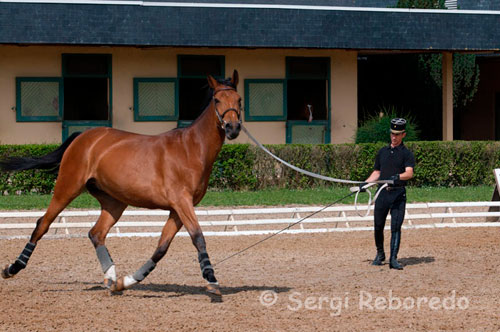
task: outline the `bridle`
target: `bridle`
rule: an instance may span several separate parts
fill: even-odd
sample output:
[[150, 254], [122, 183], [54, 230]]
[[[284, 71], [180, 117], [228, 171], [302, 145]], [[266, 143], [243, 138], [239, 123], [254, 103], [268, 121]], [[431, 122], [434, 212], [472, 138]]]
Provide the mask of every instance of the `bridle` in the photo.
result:
[[229, 108], [225, 110], [221, 115], [218, 110], [215, 102], [215, 98], [216, 94], [222, 91], [236, 91], [236, 89], [231, 87], [224, 87], [219, 89], [218, 89], [214, 92], [213, 96], [214, 104], [214, 109], [221, 126], [221, 127], [224, 131], [227, 124], [227, 122], [223, 119], [228, 112], [233, 111], [237, 114], [238, 122], [240, 124], [242, 123], [241, 116], [241, 108], [240, 110], [233, 108]]

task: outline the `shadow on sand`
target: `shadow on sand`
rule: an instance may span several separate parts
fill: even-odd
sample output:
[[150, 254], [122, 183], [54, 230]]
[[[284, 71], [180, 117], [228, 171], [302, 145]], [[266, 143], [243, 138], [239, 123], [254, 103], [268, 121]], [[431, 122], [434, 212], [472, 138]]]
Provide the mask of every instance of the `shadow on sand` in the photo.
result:
[[[423, 264], [431, 263], [435, 262], [435, 258], [431, 256], [426, 256], [422, 257], [410, 257], [398, 258], [398, 261], [401, 265], [406, 266], [416, 265]], [[388, 265], [389, 263], [389, 257], [386, 256], [386, 260], [384, 261], [383, 265]], [[366, 260], [367, 263], [368, 261], [371, 265], [372, 260]]]
[[[257, 291], [261, 292], [266, 291], [272, 291], [276, 293], [287, 293], [292, 289], [291, 287], [261, 286], [241, 286], [233, 287], [221, 286], [220, 291], [222, 296], [215, 295], [208, 292], [205, 286], [197, 286], [173, 284], [138, 284], [123, 292], [129, 296], [134, 296], [142, 298], [169, 297], [181, 297], [187, 295], [203, 295], [209, 297], [212, 302], [222, 302], [222, 298], [224, 295], [228, 295], [251, 291]], [[95, 291], [102, 291], [109, 290], [102, 285], [98, 285], [94, 283], [84, 283], [79, 284], [84, 284], [93, 285], [93, 286], [83, 290], [88, 292]], [[143, 291], [152, 293], [154, 294], [141, 294], [133, 293], [133, 291]], [[122, 295], [120, 293], [113, 295]]]
[[435, 262], [435, 258], [431, 256], [425, 256], [423, 257], [407, 257], [398, 259], [398, 260], [403, 266], [407, 266], [414, 265], [431, 263]]

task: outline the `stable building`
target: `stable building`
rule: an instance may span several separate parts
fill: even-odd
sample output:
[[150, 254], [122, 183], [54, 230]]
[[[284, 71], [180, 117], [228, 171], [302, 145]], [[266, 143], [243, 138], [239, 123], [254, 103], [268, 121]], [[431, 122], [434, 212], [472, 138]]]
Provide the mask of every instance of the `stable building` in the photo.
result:
[[[49, 1], [1, 0], [0, 8], [0, 144], [59, 143], [73, 132], [99, 126], [105, 126], [145, 134], [154, 134], [189, 125], [201, 112], [206, 99], [206, 76], [227, 77], [236, 69], [240, 78], [238, 90], [243, 99], [243, 123], [262, 143], [352, 143], [358, 124], [358, 59], [359, 55], [403, 52], [438, 52], [443, 54], [442, 140], [453, 140], [453, 105], [452, 54], [457, 51], [491, 55], [500, 50], [500, 9], [480, 1], [460, 0], [459, 9], [433, 10], [393, 8], [396, 1], [372, 0], [275, 0], [262, 3], [254, 0], [192, 1], [78, 0], [53, 0]], [[481, 122], [481, 139], [494, 139], [496, 107], [495, 103], [474, 111], [471, 129]], [[248, 143], [249, 138], [241, 134], [235, 142]], [[486, 92], [485, 99], [500, 93]], [[455, 8], [457, 2], [451, 1], [448, 8]]]

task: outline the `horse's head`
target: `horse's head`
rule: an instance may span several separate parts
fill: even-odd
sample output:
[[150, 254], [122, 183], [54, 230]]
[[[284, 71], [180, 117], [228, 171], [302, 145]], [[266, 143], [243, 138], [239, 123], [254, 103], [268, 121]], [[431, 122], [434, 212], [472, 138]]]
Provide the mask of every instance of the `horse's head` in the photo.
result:
[[313, 118], [313, 105], [308, 103], [306, 105], [306, 116], [308, 120], [307, 120], [309, 123], [312, 122]]
[[232, 78], [222, 82], [217, 81], [216, 79], [209, 75], [208, 80], [209, 85], [213, 90], [213, 99], [215, 111], [221, 127], [225, 132], [226, 137], [231, 140], [236, 138], [238, 136], [241, 129], [241, 96], [235, 91], [238, 83], [238, 73], [235, 69], [233, 73]]

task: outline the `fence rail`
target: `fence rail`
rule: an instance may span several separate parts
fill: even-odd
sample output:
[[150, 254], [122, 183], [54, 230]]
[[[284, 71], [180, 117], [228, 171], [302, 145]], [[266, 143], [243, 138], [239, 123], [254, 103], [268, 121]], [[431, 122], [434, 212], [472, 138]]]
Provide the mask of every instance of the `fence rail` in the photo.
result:
[[[372, 212], [367, 216], [359, 216], [355, 206], [341, 205], [327, 208], [320, 212], [322, 208], [317, 206], [274, 208], [217, 209], [199, 209], [195, 211], [205, 235], [210, 236], [258, 235], [273, 233], [297, 222], [311, 214], [316, 213], [283, 233], [310, 233], [372, 230]], [[480, 227], [500, 227], [500, 223], [491, 221], [500, 221], [500, 202], [450, 202], [446, 203], [425, 203], [407, 204], [404, 228]], [[169, 215], [169, 211], [153, 210], [125, 210], [122, 219], [129, 219], [116, 223], [109, 236], [160, 236], [160, 231]], [[62, 211], [51, 227], [51, 237], [86, 236], [87, 232], [94, 224], [100, 214], [100, 210], [78, 211]], [[0, 212], [0, 238], [28, 238], [31, 231], [36, 225], [36, 220], [44, 215], [43, 211], [29, 212]], [[357, 206], [360, 212], [366, 211], [367, 205]], [[181, 231], [178, 235], [187, 236], [186, 232]], [[59, 233], [63, 229], [63, 234]]]

